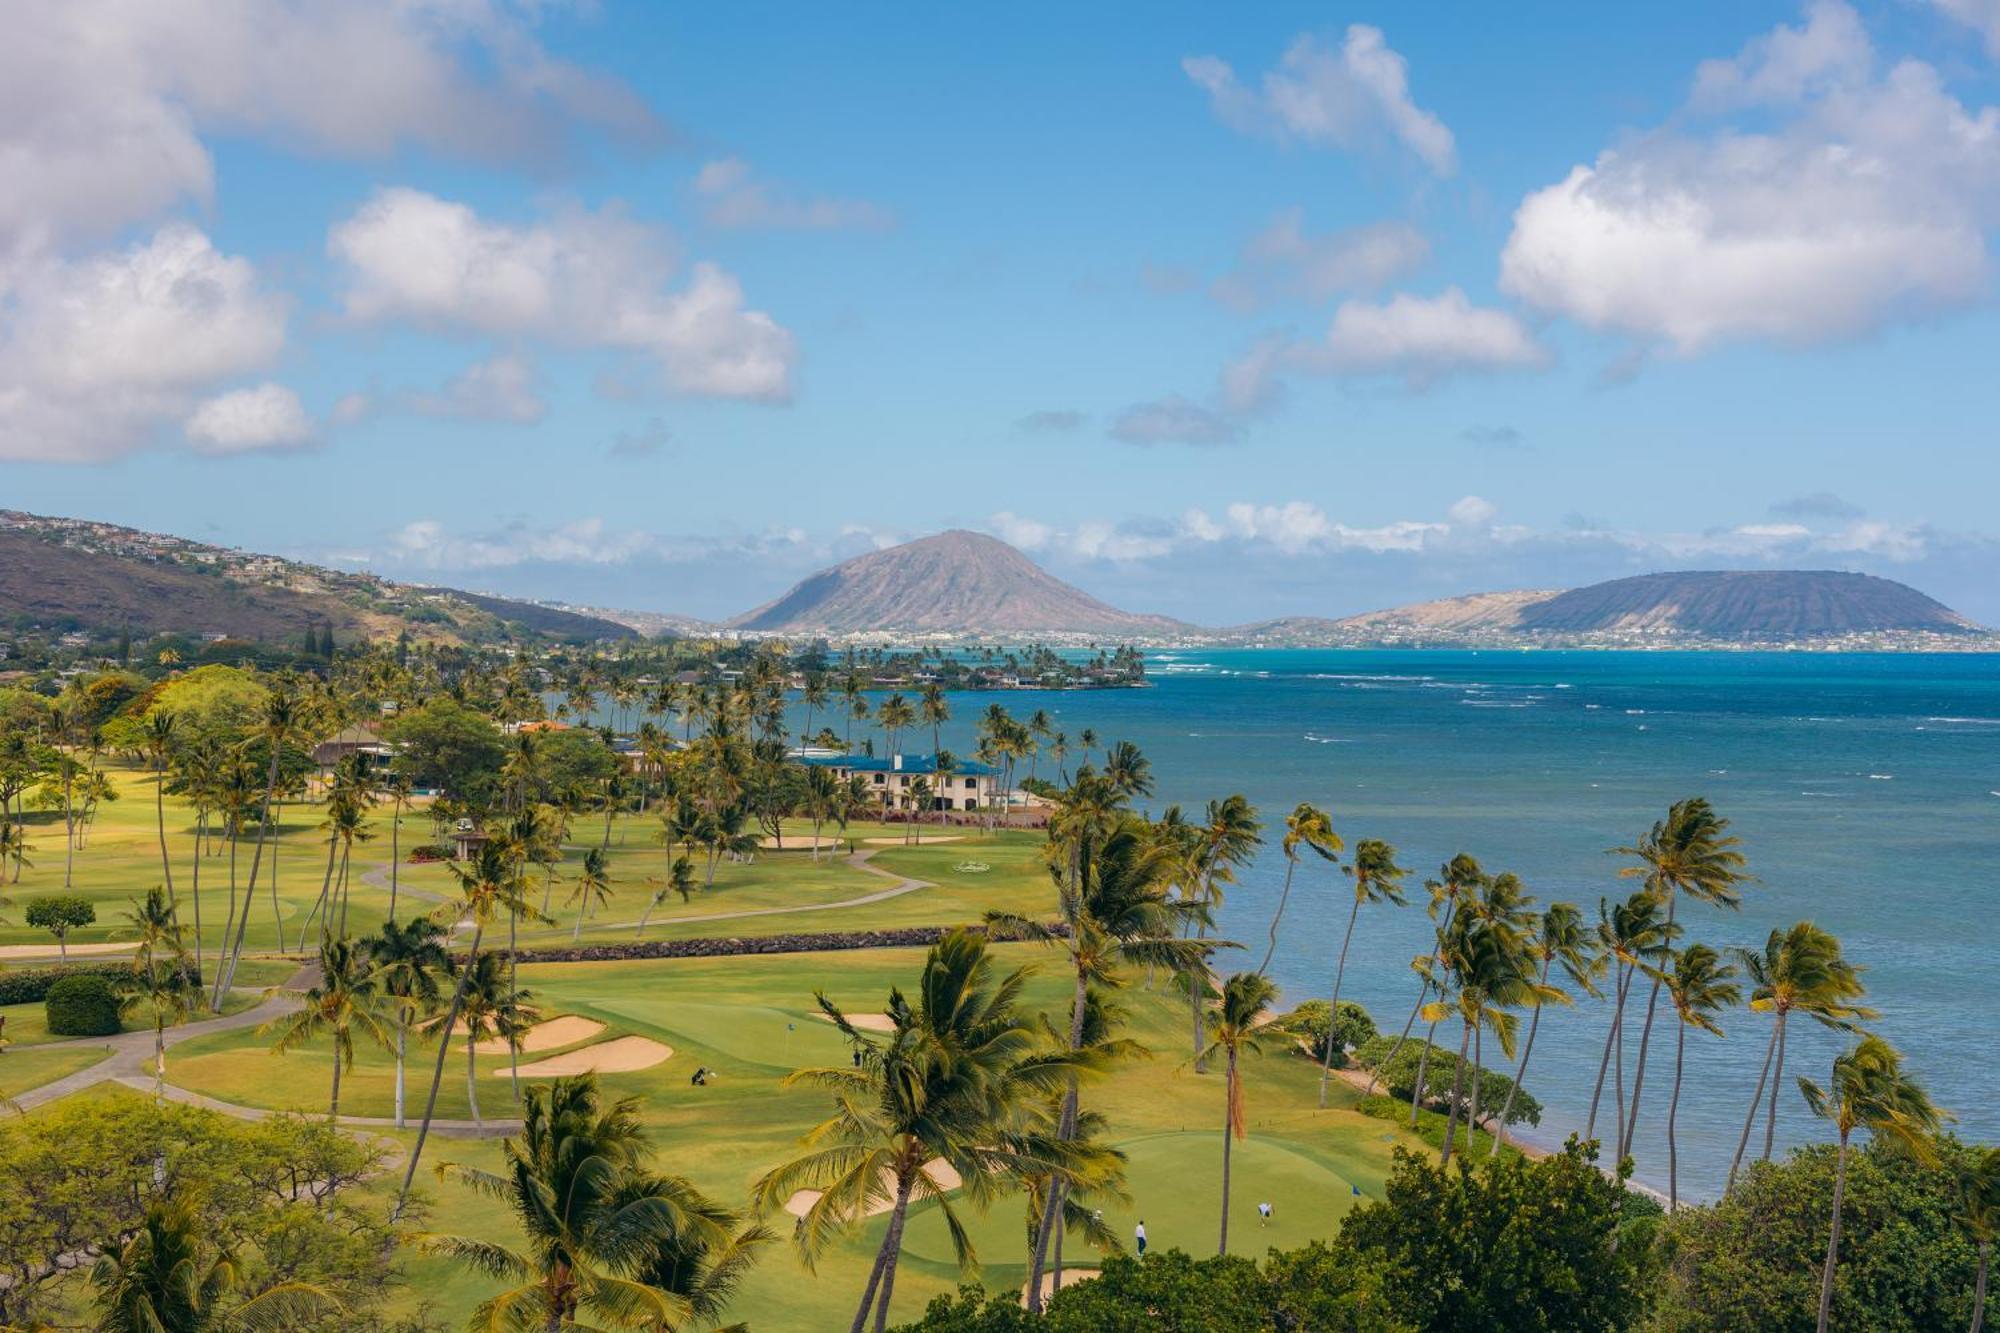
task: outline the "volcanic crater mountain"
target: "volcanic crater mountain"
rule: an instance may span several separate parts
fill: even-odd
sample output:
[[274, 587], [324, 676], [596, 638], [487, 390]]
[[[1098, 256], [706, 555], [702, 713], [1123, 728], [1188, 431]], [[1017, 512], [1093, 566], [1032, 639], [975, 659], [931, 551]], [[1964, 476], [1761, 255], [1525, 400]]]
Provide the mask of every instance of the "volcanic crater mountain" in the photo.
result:
[[1169, 618], [1121, 611], [1050, 575], [1010, 544], [980, 533], [953, 530], [857, 556], [804, 579], [775, 600], [726, 622], [728, 628], [757, 633], [960, 632], [1154, 636], [1185, 632], [1190, 627]]

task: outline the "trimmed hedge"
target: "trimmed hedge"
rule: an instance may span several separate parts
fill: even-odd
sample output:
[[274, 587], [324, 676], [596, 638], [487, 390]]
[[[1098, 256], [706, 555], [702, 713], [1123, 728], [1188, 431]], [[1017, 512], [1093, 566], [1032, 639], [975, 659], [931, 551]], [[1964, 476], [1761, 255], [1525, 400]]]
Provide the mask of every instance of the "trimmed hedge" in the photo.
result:
[[118, 993], [111, 980], [101, 975], [86, 974], [62, 977], [51, 985], [45, 998], [47, 1026], [51, 1035], [88, 1037], [113, 1035], [123, 1030]]
[[[748, 937], [723, 937], [642, 941], [519, 951], [521, 962], [587, 962], [811, 952], [934, 945], [955, 927], [925, 926], [862, 931], [805, 933]], [[1003, 941], [1013, 937], [1004, 932], [989, 932], [985, 927], [976, 925], [962, 928]], [[1066, 933], [1059, 923], [1049, 923], [1057, 935]]]
[[[114, 983], [132, 974], [132, 963], [97, 963], [0, 971], [0, 1006], [41, 1002], [46, 998], [51, 987], [62, 978], [74, 976], [100, 976]], [[190, 963], [185, 970], [196, 985], [201, 980]]]

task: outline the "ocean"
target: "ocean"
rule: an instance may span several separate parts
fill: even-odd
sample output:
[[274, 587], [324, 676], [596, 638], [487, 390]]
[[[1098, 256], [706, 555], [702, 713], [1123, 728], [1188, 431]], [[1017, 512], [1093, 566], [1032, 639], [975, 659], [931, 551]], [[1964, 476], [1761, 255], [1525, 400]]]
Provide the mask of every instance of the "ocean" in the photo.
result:
[[[1573, 900], [1594, 921], [1599, 897], [1621, 898], [1633, 889], [1608, 849], [1637, 840], [1676, 798], [1706, 796], [1732, 824], [1755, 876], [1739, 912], [1684, 906], [1685, 941], [1758, 947], [1771, 929], [1809, 918], [1836, 933], [1865, 974], [1878, 1025], [1968, 1137], [2000, 1140], [2000, 699], [2000, 655], [1280, 650], [1161, 651], [1148, 658], [1152, 689], [955, 696], [946, 745], [969, 753], [973, 717], [996, 700], [1020, 718], [1041, 707], [1072, 740], [1089, 727], [1104, 741], [1133, 740], [1151, 760], [1157, 785], [1149, 810], [1242, 792], [1260, 809], [1268, 843], [1226, 897], [1223, 933], [1249, 947], [1220, 961], [1254, 967], [1283, 881], [1282, 818], [1300, 800], [1328, 808], [1343, 839], [1385, 838], [1411, 873], [1409, 908], [1363, 908], [1342, 996], [1365, 1004], [1389, 1033], [1399, 1032], [1417, 995], [1408, 960], [1430, 946], [1421, 881], [1459, 851], [1521, 877], [1540, 901]], [[1719, 1194], [1761, 1064], [1771, 1020], [1743, 1009], [1724, 1017], [1725, 1040], [1691, 1033], [1678, 1129], [1683, 1197]], [[1525, 1084], [1546, 1110], [1527, 1140], [1550, 1146], [1583, 1127], [1609, 1018], [1608, 1004], [1547, 1011]], [[1271, 971], [1289, 1004], [1328, 993], [1351, 898], [1343, 875], [1302, 862]], [[1842, 1038], [1795, 1019], [1780, 1098], [1778, 1147], [1825, 1136], [1796, 1091], [1795, 1073], [1823, 1080]], [[1665, 1186], [1664, 1114], [1672, 1070], [1673, 1019], [1662, 999], [1635, 1152], [1640, 1180]], [[1634, 1059], [1644, 995], [1635, 988], [1626, 1053]]]

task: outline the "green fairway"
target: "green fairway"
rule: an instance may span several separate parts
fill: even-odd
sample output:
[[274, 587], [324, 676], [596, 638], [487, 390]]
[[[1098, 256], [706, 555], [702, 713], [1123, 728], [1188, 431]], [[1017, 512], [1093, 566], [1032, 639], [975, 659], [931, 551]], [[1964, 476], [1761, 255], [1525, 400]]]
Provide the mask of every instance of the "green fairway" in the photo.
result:
[[[746, 861], [720, 860], [710, 886], [703, 859], [695, 857], [697, 889], [688, 901], [670, 893], [653, 907], [645, 938], [655, 939], [946, 924], [976, 920], [986, 906], [1027, 904], [1045, 889], [1037, 835], [951, 829], [955, 841], [915, 847], [870, 840], [905, 838], [906, 826], [856, 823], [844, 831], [828, 824], [820, 837], [842, 841], [813, 859], [808, 821], [785, 822], [786, 849], [767, 849]], [[149, 886], [165, 883], [150, 772], [113, 765], [108, 771], [120, 798], [100, 806], [78, 849], [66, 857], [61, 812], [29, 811], [26, 818], [31, 864], [5, 894], [18, 904], [44, 894], [74, 893], [92, 902], [97, 920], [70, 933], [70, 944], [91, 945], [132, 939], [125, 915]], [[604, 848], [613, 900], [584, 923], [583, 941], [600, 944], [637, 938], [636, 927], [670, 864], [655, 815], [614, 817], [609, 832], [596, 816], [577, 819], [552, 882], [542, 868], [533, 869], [526, 898], [552, 919], [521, 926], [522, 947], [560, 947], [570, 943], [577, 919], [567, 895], [589, 847]], [[247, 952], [311, 951], [319, 931], [315, 907], [327, 878], [327, 847], [320, 804], [283, 803], [267, 843], [245, 940]], [[232, 902], [241, 903], [255, 855], [254, 829], [233, 848], [227, 838], [210, 838], [198, 857], [192, 811], [171, 794], [164, 805], [172, 879], [191, 950], [198, 932], [204, 957], [221, 948]], [[460, 894], [448, 862], [409, 863], [411, 849], [444, 837], [424, 809], [403, 814], [394, 877], [399, 916], [450, 909]], [[347, 932], [359, 936], [376, 930], [389, 913], [391, 811], [377, 806], [349, 867]], [[10, 911], [0, 918], [0, 946], [32, 946], [56, 954], [57, 941]], [[848, 907], [829, 906], [884, 893], [904, 874], [939, 886]], [[872, 853], [873, 870], [849, 862], [848, 846]], [[991, 866], [984, 873], [961, 873], [953, 867], [973, 860]]]
[[[595, 1041], [633, 1033], [664, 1042], [676, 1052], [664, 1065], [602, 1079], [612, 1093], [637, 1095], [665, 1167], [685, 1174], [719, 1200], [742, 1202], [756, 1176], [796, 1151], [798, 1135], [828, 1112], [824, 1094], [781, 1085], [792, 1068], [846, 1061], [846, 1041], [829, 1025], [813, 1017], [815, 987], [852, 1013], [879, 1012], [891, 986], [913, 984], [923, 951], [896, 949], [813, 954], [522, 966], [521, 980], [548, 1014], [583, 1014], [608, 1024]], [[1122, 1240], [1143, 1214], [1155, 1245], [1212, 1251], [1218, 1210], [1222, 1080], [1188, 1069], [1184, 1009], [1171, 995], [1134, 985], [1125, 992], [1134, 1035], [1153, 1051], [1084, 1091], [1111, 1120], [1111, 1138], [1128, 1153], [1132, 1204], [1106, 1203], [1106, 1221]], [[1310, 1061], [1287, 1053], [1253, 1059], [1246, 1070], [1251, 1137], [1236, 1148], [1231, 1248], [1248, 1254], [1328, 1235], [1354, 1199], [1351, 1186], [1378, 1197], [1392, 1142], [1417, 1143], [1398, 1129], [1354, 1112], [1355, 1094], [1336, 1083], [1333, 1110], [1315, 1111], [1317, 1069]], [[332, 1066], [323, 1045], [271, 1056], [266, 1038], [243, 1030], [190, 1041], [169, 1058], [171, 1081], [227, 1100], [280, 1109], [323, 1112]], [[762, 1328], [818, 1328], [837, 1323], [856, 1298], [884, 1221], [876, 1217], [828, 1255], [809, 1281], [786, 1246], [774, 1246], [752, 1274], [731, 1314]], [[907, 1318], [960, 1281], [939, 1220], [926, 1208], [912, 1215], [910, 1249], [897, 1288], [897, 1315]], [[1025, 1280], [1020, 1199], [1014, 1195], [972, 1222], [988, 1284], [998, 1290]], [[343, 1083], [343, 1111], [364, 1116], [391, 1113], [391, 1063], [380, 1051], [365, 1048]], [[1026, 1002], [1053, 1015], [1066, 1005], [1067, 987], [1047, 951], [1015, 944], [998, 950], [1003, 965], [1037, 964]], [[484, 1289], [479, 1279], [434, 1260], [411, 1258], [419, 1289], [465, 1301]], [[438, 1201], [439, 1227], [492, 1227], [492, 1213], [457, 1186], [426, 1184]], [[504, 1055], [478, 1059], [481, 1111], [493, 1119], [513, 1114]], [[462, 1045], [448, 1057], [437, 1113], [452, 1120], [467, 1116]], [[499, 1157], [493, 1141], [434, 1141], [426, 1154], [491, 1166]], [[420, 1107], [436, 1054], [433, 1046], [411, 1054], [410, 1106]], [[1266, 1199], [1277, 1209], [1272, 1226], [1260, 1228], [1255, 1205]], [[1066, 1259], [1086, 1267], [1096, 1258], [1073, 1239]], [[700, 1065], [715, 1072], [708, 1087], [691, 1087], [688, 1076]]]

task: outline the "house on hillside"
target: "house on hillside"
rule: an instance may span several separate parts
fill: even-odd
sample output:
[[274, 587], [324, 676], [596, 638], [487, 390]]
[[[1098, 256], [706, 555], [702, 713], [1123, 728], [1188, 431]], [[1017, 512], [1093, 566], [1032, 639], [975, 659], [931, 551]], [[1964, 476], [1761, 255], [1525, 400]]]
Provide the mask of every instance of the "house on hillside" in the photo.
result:
[[879, 803], [889, 809], [913, 810], [915, 782], [922, 778], [933, 794], [927, 809], [966, 810], [991, 809], [1003, 804], [1002, 782], [998, 769], [973, 759], [952, 759], [949, 772], [938, 774], [934, 757], [926, 754], [881, 757], [812, 750], [794, 753], [795, 761], [808, 766], [828, 768], [843, 782], [858, 774]]

